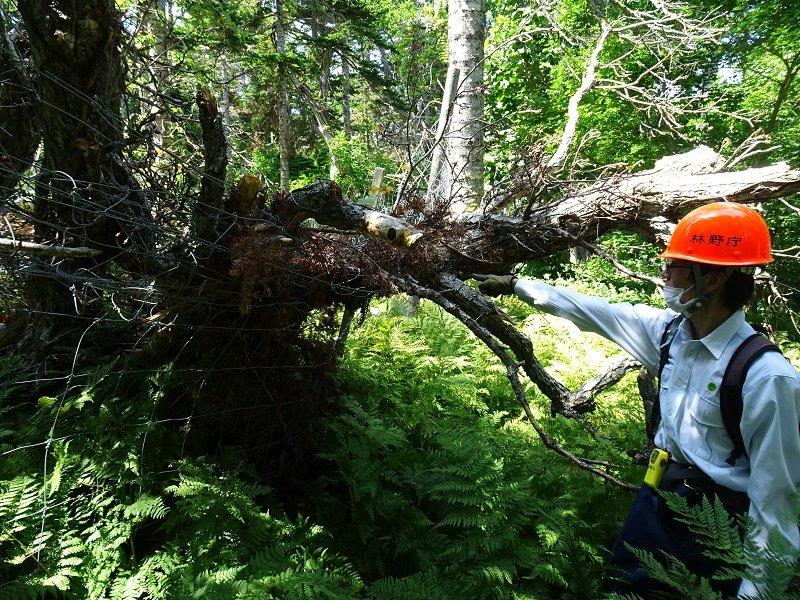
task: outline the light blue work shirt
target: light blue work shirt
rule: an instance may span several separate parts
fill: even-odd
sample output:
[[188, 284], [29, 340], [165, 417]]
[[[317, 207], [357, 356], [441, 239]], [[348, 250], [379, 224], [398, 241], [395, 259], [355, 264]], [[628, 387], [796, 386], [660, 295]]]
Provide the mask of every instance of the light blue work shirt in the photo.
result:
[[[723, 374], [735, 349], [755, 331], [745, 320], [743, 312], [738, 310], [706, 337], [694, 340], [688, 319], [682, 322], [675, 336], [660, 382], [661, 421], [655, 437], [655, 444], [668, 450], [677, 461], [695, 464], [719, 484], [748, 494], [750, 501], [749, 514], [758, 526], [757, 542], [764, 547], [769, 532], [774, 529], [795, 548], [800, 548], [800, 535], [793, 519], [796, 510], [795, 491], [800, 481], [800, 376], [780, 353], [767, 352], [755, 360], [749, 369], [743, 389], [744, 401], [741, 430], [748, 456], [739, 458], [734, 466], [726, 463], [733, 446], [722, 421], [719, 392]], [[514, 293], [526, 302], [548, 313], [568, 319], [582, 330], [599, 334], [618, 344], [652, 372], [657, 373], [660, 359], [660, 342], [666, 325], [678, 315], [674, 311], [640, 304], [615, 303], [536, 281], [519, 279]], [[748, 581], [742, 581], [739, 597], [755, 594], [756, 587]]]

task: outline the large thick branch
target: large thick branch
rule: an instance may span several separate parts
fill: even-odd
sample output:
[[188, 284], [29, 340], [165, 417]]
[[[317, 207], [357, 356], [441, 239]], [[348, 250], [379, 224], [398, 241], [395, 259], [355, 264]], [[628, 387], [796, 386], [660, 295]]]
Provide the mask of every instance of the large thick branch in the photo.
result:
[[453, 273], [465, 275], [478, 269], [485, 271], [491, 262], [496, 272], [507, 270], [510, 265], [546, 257], [576, 244], [575, 238], [590, 241], [613, 229], [625, 229], [639, 231], [649, 239], [656, 240], [670, 231], [667, 221], [673, 221], [692, 208], [714, 201], [733, 201], [743, 203], [756, 203], [800, 192], [800, 172], [784, 163], [732, 172], [717, 172], [726, 160], [705, 146], [689, 152], [660, 160], [654, 169], [630, 175], [616, 176], [567, 195], [563, 201], [539, 206], [532, 210], [528, 218], [512, 217], [494, 214], [470, 217], [470, 232], [457, 252], [453, 252], [447, 262]]
[[612, 366], [609, 370], [586, 382], [580, 390], [572, 392], [548, 373], [536, 357], [530, 339], [521, 332], [495, 304], [482, 294], [466, 285], [460, 279], [448, 274], [440, 274], [437, 279], [436, 289], [440, 294], [513, 351], [525, 373], [551, 402], [551, 413], [574, 418], [594, 410], [594, 399], [596, 395], [614, 385], [628, 372], [640, 366], [634, 359], [627, 358]]
[[422, 232], [398, 218], [348, 202], [342, 197], [340, 188], [331, 182], [319, 182], [290, 193], [288, 200], [288, 207], [281, 216], [286, 222], [290, 230], [296, 229], [305, 219], [312, 218], [321, 224], [340, 229], [358, 231], [375, 238], [383, 239], [398, 247], [409, 248], [421, 238]]
[[570, 391], [562, 384], [550, 376], [535, 356], [530, 340], [511, 323], [506, 315], [501, 311], [484, 295], [469, 287], [456, 277], [446, 273], [438, 276], [437, 285], [439, 293], [475, 321], [485, 328], [495, 337], [512, 350], [526, 374], [550, 400], [553, 413], [565, 414], [569, 403]]

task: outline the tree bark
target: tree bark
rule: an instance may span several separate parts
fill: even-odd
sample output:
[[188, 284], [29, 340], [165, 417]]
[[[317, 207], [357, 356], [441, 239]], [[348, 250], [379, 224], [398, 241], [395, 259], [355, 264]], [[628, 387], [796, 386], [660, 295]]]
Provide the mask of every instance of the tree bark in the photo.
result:
[[289, 100], [287, 85], [288, 79], [286, 66], [284, 62], [285, 58], [285, 33], [283, 25], [284, 14], [283, 7], [283, 0], [276, 0], [275, 28], [276, 50], [279, 57], [277, 89], [278, 113], [278, 123], [280, 187], [281, 191], [289, 191], [290, 175], [289, 164], [291, 152], [291, 126]]
[[58, 269], [46, 274], [39, 271], [27, 277], [22, 292], [30, 318], [22, 343], [36, 352], [41, 350], [64, 329], [74, 333], [74, 327], [85, 322], [71, 320], [72, 315], [84, 319], [97, 316], [104, 307], [90, 295], [85, 296], [73, 285], [72, 274], [79, 269], [101, 278], [113, 262], [132, 273], [142, 273], [149, 263], [154, 244], [153, 228], [147, 201], [123, 160], [124, 130], [121, 114], [121, 100], [125, 87], [125, 71], [120, 50], [122, 35], [120, 15], [114, 0], [20, 0], [17, 5], [27, 32], [37, 79], [35, 83], [35, 117], [41, 132], [42, 156], [37, 175], [33, 208], [35, 223], [34, 241], [51, 245], [79, 246], [100, 250], [100, 256], [62, 260]]
[[224, 201], [225, 181], [228, 159], [228, 147], [224, 129], [223, 119], [216, 102], [208, 89], [200, 89], [197, 95], [196, 101], [200, 111], [200, 119], [202, 128], [205, 165], [202, 178], [200, 195], [193, 214], [193, 235], [204, 244], [199, 253], [206, 258], [218, 247], [225, 228], [217, 226], [223, 213]]
[[348, 140], [352, 138], [353, 134], [350, 103], [350, 69], [347, 57], [344, 53], [340, 53], [342, 73], [342, 116], [344, 137]]
[[7, 31], [5, 14], [1, 14], [2, 26], [0, 45], [0, 79], [4, 82], [0, 89], [0, 201], [11, 196], [25, 173], [30, 170], [37, 150], [40, 144], [41, 134], [39, 123], [36, 117], [36, 95], [33, 76], [30, 66], [30, 47], [21, 31]]
[[44, 240], [75, 238], [82, 245], [95, 246], [103, 250], [102, 257], [128, 263], [140, 261], [136, 256], [126, 254], [128, 249], [147, 249], [152, 247], [152, 231], [146, 202], [119, 155], [124, 142], [120, 105], [125, 83], [125, 72], [120, 51], [121, 33], [120, 16], [113, 0], [88, 0], [78, 3], [65, 0], [27, 0], [17, 3], [29, 37], [36, 68], [40, 75], [37, 90], [40, 101], [37, 111], [43, 142], [42, 166], [49, 179], [47, 188], [40, 188], [35, 201], [35, 212], [52, 225], [39, 227], [39, 237]]
[[449, 68], [458, 69], [461, 76], [453, 109], [447, 143], [447, 159], [449, 163], [449, 197], [452, 215], [460, 215], [479, 204], [483, 196], [484, 140], [484, 74], [485, 8], [483, 0], [450, 0], [448, 7], [448, 44]]

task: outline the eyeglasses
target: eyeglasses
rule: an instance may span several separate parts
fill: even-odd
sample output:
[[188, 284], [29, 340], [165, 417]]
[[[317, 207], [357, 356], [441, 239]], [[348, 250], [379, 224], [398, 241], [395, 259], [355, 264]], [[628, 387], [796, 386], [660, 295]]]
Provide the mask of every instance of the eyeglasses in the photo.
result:
[[691, 265], [683, 265], [672, 263], [664, 263], [663, 267], [663, 271], [668, 275], [675, 269], [692, 269]]

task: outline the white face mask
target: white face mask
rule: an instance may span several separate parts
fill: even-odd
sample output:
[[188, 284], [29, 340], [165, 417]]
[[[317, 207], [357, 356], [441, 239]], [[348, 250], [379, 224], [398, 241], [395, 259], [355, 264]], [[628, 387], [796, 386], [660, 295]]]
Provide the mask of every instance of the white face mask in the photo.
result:
[[695, 297], [687, 302], [681, 302], [681, 298], [684, 293], [692, 289], [695, 286], [693, 285], [688, 288], [681, 288], [664, 285], [662, 291], [662, 295], [666, 306], [674, 311], [689, 317], [700, 305], [696, 304], [699, 300]]

